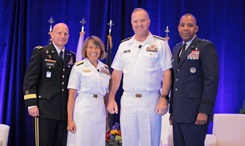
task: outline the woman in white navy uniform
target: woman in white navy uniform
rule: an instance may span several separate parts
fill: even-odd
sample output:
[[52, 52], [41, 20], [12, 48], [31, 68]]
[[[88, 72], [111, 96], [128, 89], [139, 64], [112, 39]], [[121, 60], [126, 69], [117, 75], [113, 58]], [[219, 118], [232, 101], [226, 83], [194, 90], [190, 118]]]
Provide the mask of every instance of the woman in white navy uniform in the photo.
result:
[[89, 36], [85, 41], [82, 50], [82, 56], [85, 58], [81, 61], [76, 63], [75, 64], [72, 69], [69, 80], [68, 85], [69, 92], [68, 103], [67, 112], [68, 110], [68, 124], [67, 128], [69, 131], [68, 133], [67, 146], [104, 146], [105, 144], [106, 121], [106, 117], [105, 100], [109, 91], [109, 86], [110, 74], [107, 66], [98, 59], [103, 59], [107, 56], [104, 48], [104, 44], [101, 39], [95, 36]]

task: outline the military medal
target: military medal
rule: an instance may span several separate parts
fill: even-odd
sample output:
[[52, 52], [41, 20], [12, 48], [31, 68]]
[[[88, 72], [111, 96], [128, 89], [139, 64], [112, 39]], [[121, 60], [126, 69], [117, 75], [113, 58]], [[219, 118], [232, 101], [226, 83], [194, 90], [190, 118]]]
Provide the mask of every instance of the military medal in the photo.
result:
[[199, 50], [192, 50], [192, 51], [187, 57], [188, 60], [199, 60], [199, 56], [200, 52]]

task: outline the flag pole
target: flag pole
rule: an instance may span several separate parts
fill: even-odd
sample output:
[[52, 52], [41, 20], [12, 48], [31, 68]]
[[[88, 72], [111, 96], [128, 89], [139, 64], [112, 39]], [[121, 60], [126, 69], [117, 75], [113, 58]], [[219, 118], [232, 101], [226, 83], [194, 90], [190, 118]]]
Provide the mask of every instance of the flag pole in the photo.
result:
[[110, 68], [111, 64], [111, 50], [113, 46], [111, 33], [112, 29], [113, 24], [114, 25], [111, 19], [109, 23], [108, 22], [109, 27], [109, 31], [107, 37], [107, 44], [106, 48], [107, 54], [107, 58], [106, 63], [109, 68], [110, 73], [111, 71], [111, 66]]
[[[106, 48], [107, 54], [106, 63], [111, 74], [112, 71], [111, 68], [111, 55], [112, 55], [111, 53], [113, 45], [112, 40], [111, 32], [112, 30], [112, 26], [114, 25], [111, 19], [108, 24], [109, 27], [109, 31], [107, 37], [107, 41]], [[113, 123], [113, 115], [109, 113], [107, 115], [107, 119], [106, 123], [108, 123], [109, 127], [112, 127]], [[106, 102], [107, 104], [107, 101]]]
[[50, 23], [49, 32], [48, 33], [50, 37], [49, 39], [49, 43], [48, 43], [49, 45], [52, 41], [51, 34], [53, 28], [52, 24], [53, 26], [54, 20], [52, 17], [52, 15], [48, 21]]
[[168, 35], [170, 31], [168, 26], [166, 26], [165, 33], [166, 33], [165, 40], [168, 41], [170, 39]]
[[84, 26], [86, 22], [87, 21], [83, 18], [80, 22], [82, 25], [80, 33], [79, 40], [76, 53], [76, 62], [83, 60], [82, 59], [82, 49], [84, 38], [85, 31], [84, 30]]

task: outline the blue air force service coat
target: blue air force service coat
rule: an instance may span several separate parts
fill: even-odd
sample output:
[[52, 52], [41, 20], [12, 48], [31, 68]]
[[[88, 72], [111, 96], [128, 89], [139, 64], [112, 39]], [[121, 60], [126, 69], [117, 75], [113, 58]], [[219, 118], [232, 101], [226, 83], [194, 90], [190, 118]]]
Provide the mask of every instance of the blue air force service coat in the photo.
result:
[[218, 58], [216, 50], [214, 44], [209, 41], [200, 39], [196, 36], [192, 42], [182, 56], [178, 58], [182, 43], [177, 44], [173, 49], [173, 56], [172, 60], [174, 77], [172, 92], [170, 103], [170, 113], [172, 113], [172, 118], [173, 122], [178, 123], [192, 123], [196, 121], [197, 114], [200, 112], [208, 115], [210, 120], [212, 119], [213, 111], [218, 85], [219, 75], [219, 71]]

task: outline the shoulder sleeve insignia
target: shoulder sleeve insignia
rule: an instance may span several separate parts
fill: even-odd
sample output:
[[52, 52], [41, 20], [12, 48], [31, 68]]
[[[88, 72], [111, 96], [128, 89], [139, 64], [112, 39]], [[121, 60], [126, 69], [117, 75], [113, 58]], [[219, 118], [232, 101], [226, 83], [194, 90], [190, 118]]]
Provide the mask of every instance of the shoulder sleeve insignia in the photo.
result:
[[78, 66], [84, 64], [84, 61], [78, 61], [80, 62], [76, 62], [75, 65]]
[[121, 43], [128, 40], [132, 38], [133, 37], [129, 37], [127, 38], [122, 40]]
[[155, 35], [152, 36], [155, 38], [160, 39], [164, 41], [165, 41], [165, 38]]
[[35, 49], [37, 48], [39, 50], [43, 48], [42, 46], [36, 46]]

